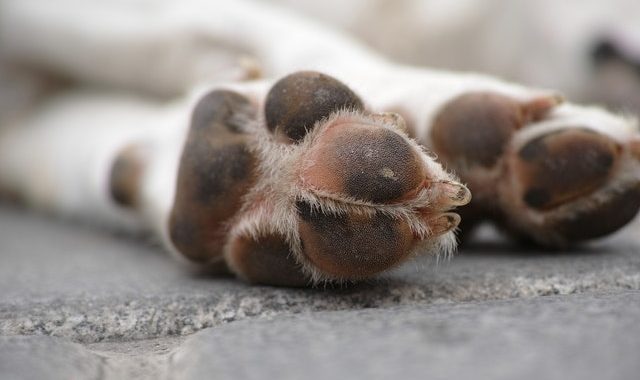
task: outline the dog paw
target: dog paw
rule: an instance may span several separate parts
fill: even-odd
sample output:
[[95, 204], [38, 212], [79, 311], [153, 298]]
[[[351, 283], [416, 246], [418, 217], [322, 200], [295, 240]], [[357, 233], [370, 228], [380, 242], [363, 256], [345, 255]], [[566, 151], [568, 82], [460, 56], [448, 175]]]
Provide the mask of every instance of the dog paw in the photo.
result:
[[498, 93], [481, 92], [462, 95], [446, 104], [437, 114], [431, 133], [433, 148], [448, 168], [456, 172], [470, 187], [474, 194], [474, 203], [469, 209], [470, 219], [491, 218], [513, 234], [528, 238], [547, 246], [562, 246], [607, 235], [626, 225], [636, 214], [640, 206], [640, 164], [637, 150], [638, 132], [631, 121], [616, 117], [599, 109], [560, 104], [558, 98], [553, 96], [540, 96], [527, 101], [519, 101]]
[[192, 123], [180, 162], [176, 195], [169, 224], [170, 239], [177, 250], [190, 259], [205, 262], [224, 258], [231, 269], [240, 277], [252, 282], [276, 285], [298, 286], [325, 281], [352, 281], [368, 278], [400, 264], [422, 247], [436, 253], [450, 252], [455, 246], [454, 231], [461, 218], [450, 210], [470, 201], [469, 190], [443, 169], [427, 151], [406, 135], [403, 120], [396, 114], [371, 112], [351, 89], [333, 78], [316, 72], [298, 72], [282, 78], [251, 101], [240, 93], [224, 90], [213, 91], [203, 98], [194, 109]]

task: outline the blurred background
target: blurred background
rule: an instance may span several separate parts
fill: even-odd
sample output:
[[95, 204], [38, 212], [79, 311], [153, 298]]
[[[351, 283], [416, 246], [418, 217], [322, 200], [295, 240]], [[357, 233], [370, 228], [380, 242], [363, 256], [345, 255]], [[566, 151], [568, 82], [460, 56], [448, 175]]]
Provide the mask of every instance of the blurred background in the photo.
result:
[[476, 71], [495, 75], [508, 80], [560, 90], [576, 102], [600, 102], [622, 111], [640, 111], [640, 2], [633, 0], [600, 1], [596, 0], [538, 1], [508, 0], [398, 0], [358, 0], [345, 3], [338, 0], [313, 1], [307, 0], [272, 0], [313, 18], [326, 22], [356, 36], [393, 59], [412, 64], [452, 70]]
[[[336, 0], [265, 0], [254, 2], [262, 7], [273, 7], [298, 18], [308, 18], [352, 36], [395, 61], [443, 69], [476, 71], [527, 84], [559, 90], [574, 101], [605, 104], [619, 111], [637, 113], [640, 109], [640, 3], [636, 0], [588, 1], [462, 0], [356, 0], [347, 2]], [[208, 40], [204, 28], [198, 26], [208, 13], [234, 2], [193, 0], [179, 1], [158, 0], [110, 1], [90, 1], [68, 0], [52, 3], [30, 0], [1, 0], [0, 8], [0, 113], [4, 118], [53, 88], [75, 82], [125, 88], [167, 96], [210, 77], [212, 72], [227, 72], [222, 79], [239, 79], [230, 67], [244, 53], [240, 42], [221, 51], [219, 44]], [[143, 64], [134, 60], [136, 53], [145, 52]], [[201, 8], [201, 17], [192, 17]]]

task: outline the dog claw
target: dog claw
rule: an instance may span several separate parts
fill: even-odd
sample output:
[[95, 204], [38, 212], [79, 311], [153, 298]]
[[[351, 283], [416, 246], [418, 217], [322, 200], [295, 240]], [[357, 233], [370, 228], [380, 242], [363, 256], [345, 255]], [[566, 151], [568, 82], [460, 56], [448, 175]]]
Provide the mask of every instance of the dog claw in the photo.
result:
[[445, 198], [442, 202], [444, 204], [450, 208], [459, 206], [463, 206], [467, 204], [471, 201], [472, 195], [470, 190], [465, 186], [459, 183], [453, 182], [441, 182], [437, 184], [438, 190], [442, 192]]
[[405, 121], [401, 115], [395, 112], [384, 112], [382, 113], [371, 115], [375, 118], [378, 119], [383, 123], [389, 123], [395, 126], [396, 129], [400, 130], [409, 136], [409, 130], [407, 125]]
[[520, 103], [523, 115], [523, 120], [526, 122], [538, 121], [546, 117], [551, 110], [565, 101], [564, 97], [558, 94], [550, 94], [546, 95], [541, 95]]
[[454, 229], [460, 224], [461, 220], [460, 214], [452, 213], [445, 213], [434, 219], [430, 221], [431, 232], [431, 236], [438, 236], [450, 231]]

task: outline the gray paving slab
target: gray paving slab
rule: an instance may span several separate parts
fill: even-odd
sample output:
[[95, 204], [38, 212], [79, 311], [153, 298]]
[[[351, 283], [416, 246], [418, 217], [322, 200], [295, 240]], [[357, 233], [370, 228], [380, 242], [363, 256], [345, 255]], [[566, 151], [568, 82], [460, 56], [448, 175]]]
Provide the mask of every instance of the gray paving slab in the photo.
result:
[[378, 310], [357, 310], [309, 313], [257, 321], [244, 321], [202, 331], [187, 340], [174, 354], [169, 375], [189, 379], [200, 379], [212, 374], [218, 378], [253, 379], [503, 379], [537, 380], [542, 379], [637, 379], [640, 372], [640, 325], [640, 291], [630, 291], [614, 294], [558, 296], [451, 304], [399, 306]]
[[31, 380], [50, 379], [99, 379], [103, 366], [100, 357], [94, 354], [81, 345], [56, 338], [45, 336], [0, 336], [0, 379], [27, 379]]
[[640, 244], [637, 240], [637, 225], [612, 238], [572, 252], [546, 253], [534, 250], [521, 250], [504, 243], [488, 243], [460, 252], [453, 260], [436, 264], [434, 260], [423, 259], [409, 264], [380, 280], [341, 289], [288, 289], [247, 285], [234, 279], [196, 272], [177, 263], [156, 247], [133, 239], [118, 239], [108, 232], [72, 223], [65, 223], [5, 208], [0, 211], [0, 335], [40, 334], [64, 337], [76, 342], [126, 341], [191, 334], [202, 329], [244, 319], [260, 319], [282, 314], [448, 303], [494, 300], [560, 294], [586, 294], [640, 289]]
[[152, 379], [352, 379], [520, 379], [524, 380], [555, 379], [636, 379], [640, 369], [638, 354], [640, 350], [640, 291], [619, 291], [612, 293], [565, 295], [504, 300], [395, 306], [379, 309], [371, 309], [307, 312], [238, 321], [202, 330], [186, 338], [172, 337], [141, 341], [95, 343], [83, 345], [60, 338], [45, 336], [0, 336], [0, 378], [23, 379], [57, 379], [80, 378], [113, 379], [133, 378]]

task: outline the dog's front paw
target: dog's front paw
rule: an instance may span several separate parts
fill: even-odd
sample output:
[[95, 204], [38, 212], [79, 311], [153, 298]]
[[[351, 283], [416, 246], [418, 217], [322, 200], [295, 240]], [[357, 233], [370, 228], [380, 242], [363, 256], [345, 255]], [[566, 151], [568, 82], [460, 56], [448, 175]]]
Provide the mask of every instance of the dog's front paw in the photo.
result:
[[418, 144], [406, 136], [403, 120], [396, 114], [376, 114], [368, 111], [359, 97], [341, 82], [317, 72], [299, 72], [281, 79], [257, 99], [249, 100], [238, 93], [222, 90], [215, 91], [204, 97], [194, 110], [192, 124], [180, 163], [176, 196], [169, 225], [170, 239], [177, 250], [193, 260], [205, 262], [224, 258], [235, 273], [250, 282], [295, 286], [326, 281], [350, 281], [368, 278], [400, 264], [421, 247], [437, 253], [450, 252], [455, 246], [454, 231], [461, 219], [450, 210], [470, 201], [470, 192], [445, 170]]

